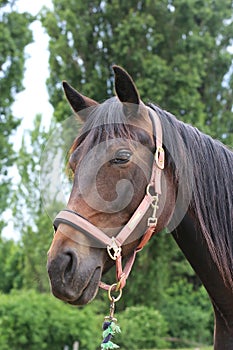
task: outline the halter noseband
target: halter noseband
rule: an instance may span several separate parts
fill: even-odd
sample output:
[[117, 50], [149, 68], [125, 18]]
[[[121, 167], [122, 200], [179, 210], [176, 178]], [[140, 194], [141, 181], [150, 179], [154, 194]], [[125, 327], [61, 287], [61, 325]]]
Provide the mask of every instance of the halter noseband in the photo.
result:
[[[104, 244], [111, 259], [116, 262], [116, 273], [117, 283], [111, 286], [104, 283], [100, 282], [99, 286], [106, 290], [121, 290], [124, 286], [131, 270], [137, 253], [144, 247], [154, 233], [157, 223], [157, 213], [159, 197], [161, 194], [161, 175], [164, 168], [165, 157], [162, 145], [162, 128], [160, 120], [158, 116], [154, 110], [148, 108], [156, 134], [156, 150], [155, 152], [150, 181], [147, 187], [145, 196], [136, 210], [127, 223], [117, 235], [113, 237], [109, 237], [108, 235], [92, 224], [78, 213], [68, 209], [65, 209], [59, 212], [54, 221], [55, 233], [60, 223], [63, 223], [72, 227], [76, 230], [83, 232]], [[122, 256], [121, 254], [122, 246], [138, 225], [151, 206], [152, 210], [152, 215], [148, 218], [147, 225], [147, 229], [140, 242], [127, 261], [124, 268], [122, 266]], [[155, 194], [151, 194], [151, 189], [152, 189]], [[72, 239], [72, 235], [68, 238]]]

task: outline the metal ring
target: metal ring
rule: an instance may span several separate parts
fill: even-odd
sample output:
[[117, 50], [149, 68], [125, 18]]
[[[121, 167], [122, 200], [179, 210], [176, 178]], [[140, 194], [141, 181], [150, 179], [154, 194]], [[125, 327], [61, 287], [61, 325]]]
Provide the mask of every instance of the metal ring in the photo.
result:
[[154, 196], [150, 193], [150, 189], [152, 186], [153, 185], [149, 183], [147, 186], [146, 191], [147, 195], [152, 196]]
[[114, 301], [115, 302], [119, 301], [122, 295], [122, 289], [120, 289], [118, 290], [119, 294], [117, 297], [118, 298], [116, 298], [112, 296], [111, 295], [112, 290], [113, 292], [113, 288], [117, 288], [118, 284], [116, 283], [115, 283], [111, 285], [108, 291], [108, 297], [110, 301]]

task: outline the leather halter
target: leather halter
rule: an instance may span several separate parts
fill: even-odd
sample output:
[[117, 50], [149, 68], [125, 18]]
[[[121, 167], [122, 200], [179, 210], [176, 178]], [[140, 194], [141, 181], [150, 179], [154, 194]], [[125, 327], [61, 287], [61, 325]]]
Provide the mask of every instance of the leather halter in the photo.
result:
[[[116, 273], [117, 283], [111, 286], [104, 283], [100, 282], [99, 286], [106, 290], [119, 290], [123, 288], [131, 270], [137, 253], [142, 249], [149, 240], [155, 231], [157, 221], [156, 212], [158, 208], [158, 196], [161, 195], [161, 177], [164, 166], [165, 159], [164, 152], [162, 145], [162, 128], [160, 120], [156, 112], [148, 107], [148, 111], [152, 121], [156, 134], [156, 147], [150, 181], [147, 187], [145, 196], [136, 210], [127, 223], [115, 237], [109, 237], [108, 235], [92, 224], [78, 213], [68, 209], [65, 209], [59, 212], [54, 221], [55, 233], [60, 223], [68, 225], [74, 228], [75, 230], [83, 232], [101, 242], [105, 246], [110, 257], [116, 261]], [[123, 270], [122, 261], [121, 248], [145, 215], [151, 206], [153, 210], [152, 216], [148, 218], [147, 229], [142, 238], [139, 244], [128, 259]], [[151, 194], [151, 189], [155, 194]], [[72, 240], [73, 238], [69, 235]]]

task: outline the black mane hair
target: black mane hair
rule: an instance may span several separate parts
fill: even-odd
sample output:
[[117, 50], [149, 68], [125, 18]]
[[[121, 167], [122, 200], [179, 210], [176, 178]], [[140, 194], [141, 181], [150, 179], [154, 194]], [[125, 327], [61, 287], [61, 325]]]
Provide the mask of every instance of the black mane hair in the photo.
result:
[[179, 121], [169, 113], [154, 105], [148, 105], [157, 112], [162, 122], [165, 147], [173, 156], [173, 163], [175, 167], [176, 181], [188, 181], [184, 187], [183, 196], [188, 189], [191, 196], [188, 209], [197, 219], [199, 227], [207, 244], [213, 259], [216, 263], [225, 283], [233, 289], [233, 193], [233, 152], [220, 142], [201, 132], [197, 129], [189, 125]]
[[[138, 142], [154, 150], [154, 144], [152, 139], [148, 135], [143, 128], [136, 127], [136, 124], [130, 122], [124, 112], [124, 108], [122, 103], [116, 97], [112, 97], [103, 103], [88, 109], [88, 117], [80, 133], [76, 139], [71, 147], [70, 152], [71, 153], [85, 141], [86, 145], [85, 153], [89, 151], [89, 149], [103, 141], [107, 141], [114, 138], [120, 138]], [[87, 113], [86, 109], [84, 113]]]

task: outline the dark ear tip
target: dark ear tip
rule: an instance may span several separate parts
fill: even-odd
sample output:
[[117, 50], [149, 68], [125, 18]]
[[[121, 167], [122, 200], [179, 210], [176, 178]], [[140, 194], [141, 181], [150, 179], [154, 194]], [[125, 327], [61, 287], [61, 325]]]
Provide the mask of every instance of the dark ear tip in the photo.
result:
[[68, 85], [67, 81], [63, 80], [65, 81], [62, 81], [62, 83], [63, 89], [65, 93], [70, 90], [71, 90], [71, 88], [69, 84]]
[[122, 72], [126, 73], [126, 72], [122, 67], [117, 65], [113, 65], [112, 68], [115, 74], [120, 73], [118, 72]]
[[70, 85], [66, 82], [68, 81], [63, 80], [62, 83], [63, 89], [66, 89], [70, 87]]
[[66, 81], [64, 80], [63, 79], [62, 83], [64, 91], [67, 97], [68, 97], [67, 94], [73, 94], [78, 92]]

